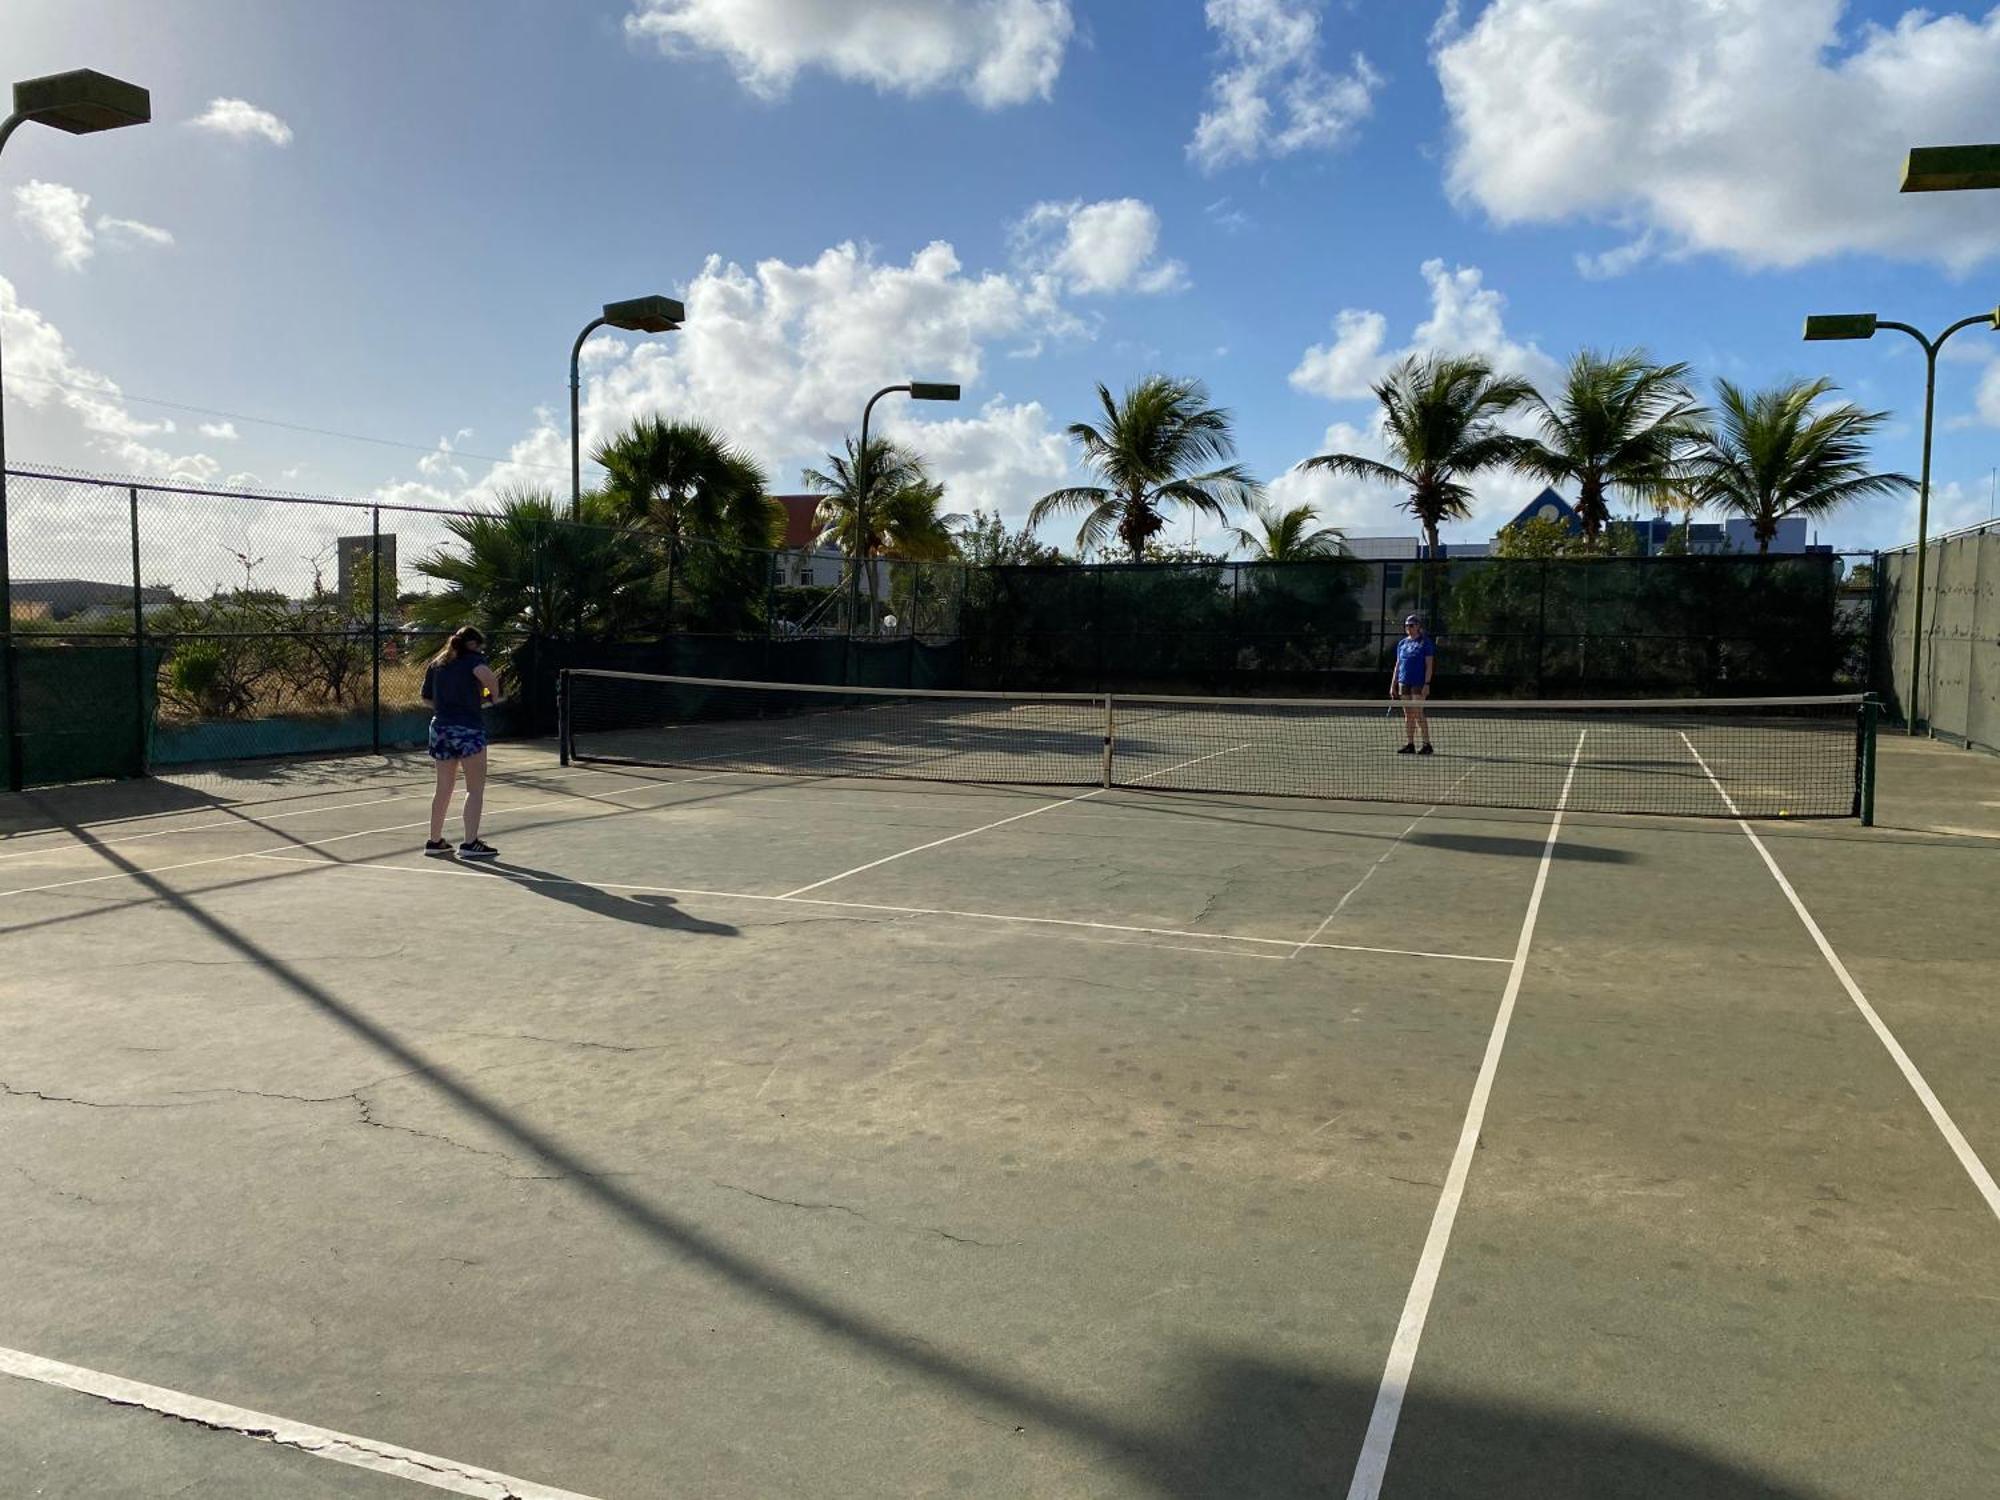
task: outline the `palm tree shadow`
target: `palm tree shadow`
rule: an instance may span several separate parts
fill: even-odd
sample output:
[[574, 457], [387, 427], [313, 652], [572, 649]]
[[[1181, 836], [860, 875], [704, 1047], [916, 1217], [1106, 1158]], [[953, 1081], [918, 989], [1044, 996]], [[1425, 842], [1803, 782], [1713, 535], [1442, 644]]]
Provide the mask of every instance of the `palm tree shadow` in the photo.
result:
[[651, 892], [621, 893], [513, 862], [494, 860], [482, 865], [461, 865], [456, 867], [477, 878], [498, 879], [533, 893], [592, 914], [639, 925], [692, 934], [732, 937], [740, 935], [738, 927], [697, 917], [683, 910], [672, 896]]

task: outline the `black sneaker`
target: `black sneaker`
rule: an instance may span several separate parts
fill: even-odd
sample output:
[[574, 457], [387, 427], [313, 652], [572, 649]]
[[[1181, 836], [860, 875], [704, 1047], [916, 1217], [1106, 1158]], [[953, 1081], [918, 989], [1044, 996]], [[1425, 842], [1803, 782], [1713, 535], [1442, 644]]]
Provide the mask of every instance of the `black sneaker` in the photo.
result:
[[1421, 746], [1417, 753], [1421, 755], [1428, 756], [1434, 753], [1432, 746], [1428, 741]]
[[427, 840], [424, 846], [424, 854], [431, 856], [449, 856], [452, 852], [452, 846], [447, 840], [441, 839]]
[[1417, 753], [1416, 748], [1413, 744], [1407, 744], [1395, 752], [1401, 755], [1409, 755]]
[[496, 848], [480, 840], [475, 839], [460, 844], [457, 851], [460, 858], [469, 859], [489, 859], [496, 858], [499, 852]]

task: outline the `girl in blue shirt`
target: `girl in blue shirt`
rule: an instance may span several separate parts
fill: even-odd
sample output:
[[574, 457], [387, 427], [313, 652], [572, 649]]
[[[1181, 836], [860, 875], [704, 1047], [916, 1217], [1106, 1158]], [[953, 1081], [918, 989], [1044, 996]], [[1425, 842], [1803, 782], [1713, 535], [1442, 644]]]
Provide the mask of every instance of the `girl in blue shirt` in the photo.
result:
[[[1425, 630], [1422, 617], [1413, 613], [1404, 620], [1405, 637], [1397, 646], [1391, 684], [1391, 698], [1404, 701], [1406, 744], [1396, 753], [1432, 755], [1433, 749], [1424, 707], [1434, 675], [1436, 655], [1434, 643]], [[1421, 732], [1421, 749], [1416, 743]]]
[[483, 707], [499, 700], [499, 682], [483, 655], [484, 636], [475, 626], [460, 627], [428, 665], [421, 691], [422, 699], [434, 707], [428, 738], [428, 752], [437, 769], [426, 854], [445, 855], [453, 851], [443, 832], [458, 772], [464, 769], [466, 792], [462, 813], [465, 836], [457, 851], [461, 858], [491, 859], [499, 852], [478, 838], [487, 765]]

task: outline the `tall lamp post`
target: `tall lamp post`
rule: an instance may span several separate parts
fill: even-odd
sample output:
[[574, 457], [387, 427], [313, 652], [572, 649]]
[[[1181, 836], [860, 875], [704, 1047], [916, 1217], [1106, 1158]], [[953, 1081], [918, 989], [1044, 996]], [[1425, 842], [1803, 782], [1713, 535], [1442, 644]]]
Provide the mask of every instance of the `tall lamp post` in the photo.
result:
[[[873, 479], [869, 471], [869, 425], [874, 405], [886, 395], [906, 392], [913, 401], [958, 402], [962, 394], [958, 384], [913, 381], [882, 388], [869, 398], [864, 407], [854, 473], [856, 493], [855, 552], [850, 589], [849, 640], [853, 638], [855, 622], [859, 617], [861, 571], [867, 560], [868, 519], [866, 510]], [[871, 617], [869, 634], [873, 634], [873, 621]]]
[[[13, 87], [13, 111], [0, 125], [0, 152], [19, 125], [30, 121], [78, 135], [148, 123], [151, 117], [148, 90], [87, 68], [16, 82]], [[0, 716], [4, 716], [6, 740], [6, 786], [9, 791], [20, 791], [24, 780], [23, 746], [19, 717], [19, 698], [12, 627], [4, 423], [4, 399], [0, 399], [0, 680]]]
[[1808, 316], [1803, 337], [1809, 341], [1865, 340], [1873, 337], [1878, 328], [1906, 332], [1925, 350], [1926, 370], [1918, 527], [1916, 547], [1915, 609], [1908, 702], [1905, 706], [1906, 731], [1913, 736], [1919, 732], [1921, 666], [1923, 653], [1924, 591], [1933, 430], [1936, 364], [1939, 352], [1950, 337], [1964, 329], [1981, 323], [2000, 331], [2000, 308], [1958, 320], [1932, 339], [1910, 324], [1877, 318], [1874, 313]]
[[572, 484], [572, 521], [580, 516], [579, 366], [582, 346], [592, 332], [603, 326], [648, 333], [665, 333], [679, 330], [685, 320], [684, 306], [676, 299], [654, 295], [604, 305], [602, 314], [585, 325], [574, 342], [569, 367], [570, 433]]

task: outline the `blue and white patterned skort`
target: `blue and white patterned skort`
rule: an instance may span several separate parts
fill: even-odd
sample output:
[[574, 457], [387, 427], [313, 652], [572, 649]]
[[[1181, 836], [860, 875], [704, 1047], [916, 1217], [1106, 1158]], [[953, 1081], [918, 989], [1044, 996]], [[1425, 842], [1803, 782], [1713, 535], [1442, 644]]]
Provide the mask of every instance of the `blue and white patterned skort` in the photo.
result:
[[447, 761], [467, 758], [479, 754], [487, 748], [487, 738], [483, 728], [439, 724], [435, 719], [430, 724], [428, 738], [428, 754], [435, 761]]

